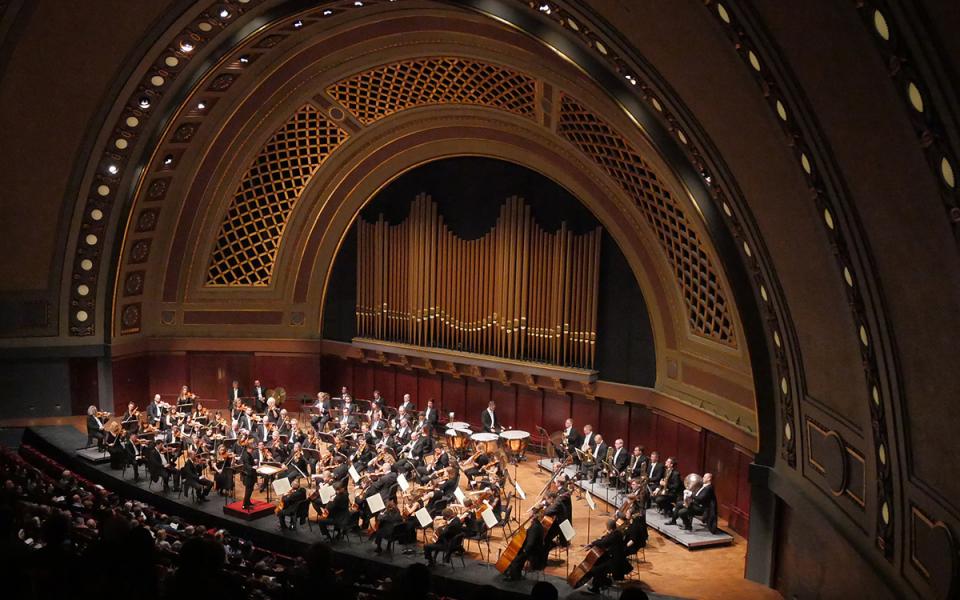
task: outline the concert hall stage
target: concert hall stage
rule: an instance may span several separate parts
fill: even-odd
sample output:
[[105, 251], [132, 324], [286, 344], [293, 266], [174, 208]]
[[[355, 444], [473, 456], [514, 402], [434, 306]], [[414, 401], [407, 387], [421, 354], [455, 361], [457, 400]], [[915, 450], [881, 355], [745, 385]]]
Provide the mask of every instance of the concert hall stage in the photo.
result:
[[[265, 518], [255, 521], [247, 521], [223, 514], [224, 498], [212, 494], [208, 502], [200, 504], [172, 492], [164, 493], [159, 483], [148, 489], [149, 478], [143, 467], [140, 482], [135, 484], [130, 469], [123, 478], [120, 471], [111, 470], [108, 464], [93, 464], [77, 456], [77, 450], [85, 445], [86, 437], [71, 426], [31, 427], [24, 432], [21, 444], [30, 446], [90, 480], [126, 497], [148, 503], [165, 513], [179, 515], [188, 522], [226, 530], [233, 534], [243, 536], [259, 547], [297, 557], [311, 544], [323, 538], [317, 529], [312, 532], [304, 525], [292, 531], [281, 532], [276, 518]], [[435, 592], [453, 597], [474, 597], [482, 586], [494, 586], [500, 598], [525, 598], [537, 579], [532, 575], [521, 582], [506, 582], [490, 563], [476, 560], [467, 555], [463, 568], [458, 557], [452, 560], [453, 566], [441, 565], [432, 570]], [[413, 563], [424, 562], [421, 545], [417, 543], [414, 554], [402, 554], [397, 546], [392, 554], [375, 555], [372, 543], [366, 540], [358, 541], [351, 535], [350, 540], [332, 543], [336, 566], [349, 565], [355, 568], [356, 561], [362, 561], [367, 569], [395, 578], [403, 568]], [[572, 590], [563, 578], [545, 574], [541, 578], [557, 586], [561, 598], [579, 598], [596, 597], [581, 590]], [[620, 592], [612, 587], [604, 596], [615, 599]], [[649, 597], [668, 600], [675, 597], [648, 593]]]
[[[693, 519], [693, 531], [687, 531], [680, 527], [667, 524], [668, 519], [664, 516], [659, 514], [653, 507], [646, 511], [647, 525], [669, 538], [689, 549], [728, 545], [733, 543], [733, 537], [719, 529], [717, 534], [711, 534], [707, 528], [697, 519]], [[579, 480], [578, 485], [596, 499], [610, 506], [614, 509], [620, 505], [623, 499], [622, 494], [614, 488], [608, 486], [603, 482], [591, 483]], [[556, 460], [545, 458], [538, 461], [539, 468], [552, 473]], [[564, 471], [571, 476], [576, 475], [576, 467], [569, 466]]]

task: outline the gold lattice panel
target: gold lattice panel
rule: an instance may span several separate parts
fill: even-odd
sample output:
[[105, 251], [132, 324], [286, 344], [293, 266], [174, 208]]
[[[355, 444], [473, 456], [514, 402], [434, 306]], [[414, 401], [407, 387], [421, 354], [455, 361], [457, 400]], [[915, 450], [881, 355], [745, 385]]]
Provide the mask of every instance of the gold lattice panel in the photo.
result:
[[207, 286], [265, 286], [270, 283], [276, 256], [285, 225], [304, 187], [325, 159], [347, 136], [346, 132], [330, 122], [311, 106], [307, 105], [298, 110], [266, 143], [244, 176], [222, 223], [208, 268]]
[[460, 58], [441, 57], [412, 60], [395, 63], [366, 71], [334, 84], [326, 92], [350, 111], [365, 125], [404, 109], [420, 106], [440, 104], [470, 104], [488, 106], [533, 118], [535, 114], [535, 97], [536, 81], [528, 76], [496, 65]]
[[558, 132], [588, 155], [612, 177], [636, 200], [643, 214], [655, 233], [670, 262], [682, 291], [687, 308], [690, 326], [694, 333], [731, 346], [736, 346], [735, 332], [726, 296], [717, 273], [703, 247], [703, 243], [680, 207], [647, 164], [628, 141], [592, 112], [564, 94], [562, 101]]

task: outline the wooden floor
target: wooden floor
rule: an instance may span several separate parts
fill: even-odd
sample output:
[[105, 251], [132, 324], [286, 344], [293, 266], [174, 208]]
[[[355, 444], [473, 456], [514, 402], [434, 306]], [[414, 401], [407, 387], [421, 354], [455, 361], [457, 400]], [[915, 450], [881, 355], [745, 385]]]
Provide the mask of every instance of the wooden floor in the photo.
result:
[[[733, 545], [691, 551], [651, 530], [644, 562], [631, 576], [640, 580], [643, 588], [660, 594], [689, 598], [716, 599], [781, 599], [777, 592], [743, 578], [747, 541], [727, 528], [722, 519], [719, 525], [734, 536]], [[586, 555], [582, 545], [587, 544], [588, 520], [591, 539], [596, 539], [603, 530], [607, 506], [597, 500], [597, 511], [591, 515], [585, 500], [575, 498], [573, 526], [577, 533], [569, 552], [569, 568], [573, 568]], [[536, 467], [535, 455], [531, 455], [529, 460], [521, 462], [516, 472], [521, 487], [531, 496], [537, 493], [548, 480], [547, 475]], [[568, 564], [552, 554], [546, 572], [563, 577], [567, 574]], [[496, 560], [498, 553], [507, 543], [498, 529], [493, 532], [491, 544], [492, 561]], [[86, 424], [82, 416], [58, 420], [57, 424], [70, 424], [83, 431]], [[54, 424], [41, 419], [31, 419], [29, 425]], [[524, 513], [532, 501], [532, 497], [519, 506]], [[471, 556], [479, 560], [475, 545], [471, 545]], [[254, 498], [263, 498], [263, 494], [255, 492]], [[3, 422], [0, 426], [14, 425]]]

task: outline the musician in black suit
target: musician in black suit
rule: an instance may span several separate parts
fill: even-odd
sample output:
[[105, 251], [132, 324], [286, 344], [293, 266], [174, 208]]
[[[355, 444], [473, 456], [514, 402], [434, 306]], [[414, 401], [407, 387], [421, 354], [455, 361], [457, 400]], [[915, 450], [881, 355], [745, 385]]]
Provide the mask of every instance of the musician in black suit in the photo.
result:
[[676, 517], [682, 521], [684, 530], [692, 531], [692, 520], [694, 516], [702, 516], [705, 524], [712, 534], [717, 534], [717, 500], [711, 473], [705, 473], [702, 480], [702, 485], [691, 497], [689, 501], [685, 502], [686, 506], [679, 507], [673, 520], [667, 523], [676, 524]]
[[424, 422], [429, 429], [429, 434], [432, 435], [436, 432], [438, 426], [439, 414], [437, 410], [434, 406], [434, 401], [431, 397], [427, 402], [427, 406], [424, 412]]
[[664, 467], [664, 476], [665, 482], [655, 500], [657, 507], [660, 512], [668, 515], [673, 513], [676, 504], [681, 497], [684, 487], [680, 471], [674, 459], [671, 457], [666, 460]]
[[615, 471], [611, 476], [611, 480], [615, 476], [617, 479], [617, 487], [626, 482], [626, 472], [630, 459], [629, 452], [624, 446], [624, 441], [621, 439], [615, 439], [614, 452], [610, 462]]
[[578, 452], [574, 451], [574, 462], [581, 470], [585, 470], [582, 465], [583, 461], [581, 455], [590, 452], [593, 456], [594, 444], [594, 436], [591, 424], [585, 424], [582, 433], [578, 439], [578, 444], [575, 449], [580, 451]]
[[148, 419], [148, 423], [159, 428], [161, 427], [162, 414], [164, 409], [160, 406], [161, 398], [160, 394], [156, 394], [147, 409]]
[[544, 546], [544, 530], [541, 520], [544, 516], [543, 509], [539, 507], [531, 520], [526, 532], [526, 536], [522, 546], [508, 566], [504, 573], [506, 581], [516, 581], [522, 579], [522, 570], [526, 562], [530, 560], [530, 570], [535, 571], [544, 569], [547, 553]]
[[583, 437], [579, 431], [575, 427], [573, 419], [569, 418], [565, 422], [565, 427], [563, 431], [564, 448], [569, 455], [573, 455], [576, 448], [579, 448], [583, 441]]
[[371, 412], [377, 410], [382, 411], [384, 407], [385, 403], [385, 399], [383, 398], [378, 390], [374, 390], [373, 395], [370, 401], [370, 408]]
[[648, 473], [649, 462], [649, 458], [645, 455], [643, 446], [636, 446], [633, 450], [633, 454], [631, 455], [627, 469], [627, 474], [629, 478], [640, 478]]
[[459, 534], [463, 532], [463, 525], [459, 518], [455, 518], [455, 513], [451, 508], [445, 508], [442, 514], [447, 523], [436, 532], [437, 538], [437, 542], [424, 545], [424, 554], [429, 566], [435, 566], [434, 554], [442, 552], [450, 552], [455, 539]]
[[329, 394], [320, 391], [317, 395], [317, 401], [315, 407], [317, 408], [318, 414], [311, 418], [311, 424], [318, 432], [322, 432], [331, 418], [331, 403]]
[[625, 557], [625, 542], [622, 534], [617, 528], [616, 521], [612, 519], [606, 523], [606, 535], [588, 545], [604, 551], [602, 556], [598, 559], [588, 573], [587, 577], [592, 580], [590, 591], [594, 593], [599, 593], [611, 584], [611, 576], [619, 581], [631, 569]]
[[[650, 456], [649, 464], [646, 470], [648, 492], [651, 493], [658, 488], [663, 477], [665, 468], [662, 462], [660, 462], [660, 457], [658, 451], [653, 451]], [[650, 494], [647, 495], [647, 507], [649, 507], [652, 501]]]
[[163, 488], [164, 492], [169, 491], [169, 482], [170, 474], [165, 468], [169, 463], [166, 458], [161, 452], [163, 448], [160, 440], [155, 440], [152, 444], [148, 445], [145, 453], [147, 470], [149, 474], [151, 481], [155, 483], [162, 478]]
[[245, 488], [242, 506], [245, 510], [251, 508], [251, 496], [254, 488], [257, 482], [257, 474], [255, 466], [255, 460], [252, 449], [252, 442], [247, 441], [241, 455], [241, 474], [242, 482]]
[[228, 402], [228, 406], [232, 406], [234, 402], [241, 399], [244, 395], [242, 389], [241, 389], [237, 380], [234, 380], [228, 390], [227, 394]]
[[399, 408], [403, 408], [406, 413], [410, 414], [414, 414], [416, 411], [416, 405], [412, 402], [410, 394], [404, 394], [403, 397], [402, 403]]
[[493, 433], [500, 433], [502, 427], [496, 416], [495, 411], [496, 405], [495, 401], [492, 400], [488, 402], [488, 407], [481, 415], [481, 419], [483, 430], [484, 432]]
[[141, 452], [140, 448], [139, 441], [136, 435], [131, 435], [123, 444], [123, 448], [127, 465], [132, 467], [135, 482], [140, 481], [139, 470], [139, 465], [144, 462], [144, 457]]
[[286, 522], [287, 517], [291, 517], [291, 525], [292, 527], [302, 503], [305, 502], [307, 497], [305, 489], [301, 487], [299, 479], [293, 479], [291, 483], [291, 488], [287, 493], [282, 496], [283, 508], [277, 513], [279, 520], [281, 529], [284, 530], [288, 528]]
[[594, 438], [594, 454], [596, 465], [592, 470], [591, 483], [595, 483], [599, 471], [603, 468], [602, 463], [606, 461], [609, 446], [604, 441], [602, 435], [596, 434]]
[[87, 408], [87, 431], [88, 437], [96, 440], [98, 449], [103, 449], [105, 434], [104, 428], [105, 424], [102, 419], [97, 416], [97, 407], [92, 405]]
[[213, 481], [202, 477], [202, 466], [194, 450], [188, 451], [187, 459], [181, 470], [182, 485], [189, 489], [194, 489], [197, 502], [203, 502], [207, 500], [207, 496], [214, 485]]
[[348, 527], [351, 516], [350, 504], [346, 485], [335, 485], [336, 494], [326, 507], [327, 513], [325, 517], [321, 512], [321, 518], [318, 518], [317, 523], [322, 533], [330, 541], [334, 540], [328, 527], [332, 526], [337, 538], [342, 537], [344, 532]]
[[139, 433], [140, 427], [139, 415], [135, 403], [129, 402], [127, 411], [123, 416], [121, 420], [121, 426], [129, 433]]
[[626, 552], [627, 556], [635, 554], [642, 548], [646, 546], [648, 538], [648, 533], [645, 514], [645, 510], [638, 505], [634, 505], [634, 507], [628, 510], [626, 516], [629, 524], [624, 535], [626, 546]]
[[259, 380], [255, 380], [251, 395], [254, 399], [254, 404], [257, 412], [263, 412], [266, 406], [267, 394], [267, 390], [261, 384]]

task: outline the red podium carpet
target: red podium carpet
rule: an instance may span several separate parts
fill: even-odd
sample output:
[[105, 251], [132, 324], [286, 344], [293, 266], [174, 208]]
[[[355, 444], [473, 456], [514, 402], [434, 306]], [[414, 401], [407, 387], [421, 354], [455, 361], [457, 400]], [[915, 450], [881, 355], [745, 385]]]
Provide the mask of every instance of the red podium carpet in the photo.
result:
[[242, 501], [237, 501], [227, 504], [223, 508], [223, 513], [232, 516], [248, 521], [252, 521], [269, 515], [273, 515], [275, 510], [275, 503], [253, 500], [251, 500], [252, 506], [247, 509], [242, 509]]

